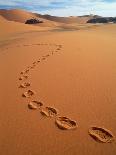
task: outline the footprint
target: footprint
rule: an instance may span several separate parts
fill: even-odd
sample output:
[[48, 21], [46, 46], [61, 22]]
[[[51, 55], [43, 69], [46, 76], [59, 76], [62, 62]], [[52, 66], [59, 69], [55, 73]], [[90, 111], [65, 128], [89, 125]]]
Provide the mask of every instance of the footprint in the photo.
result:
[[58, 117], [55, 122], [58, 127], [63, 130], [66, 130], [73, 129], [77, 128], [77, 124], [76, 121], [74, 121], [66, 117]]
[[51, 51], [52, 55], [54, 54], [53, 50], [52, 53]]
[[109, 143], [113, 141], [114, 139], [114, 137], [111, 132], [106, 129], [99, 127], [91, 127], [89, 130], [89, 135], [91, 136], [97, 141], [105, 143]]
[[29, 71], [29, 69], [27, 69], [26, 68], [25, 73], [28, 73]]
[[34, 62], [32, 64], [34, 65], [38, 62]]
[[33, 69], [37, 66], [34, 64], [29, 68]]
[[27, 91], [22, 94], [22, 96], [28, 98], [32, 97], [35, 93], [34, 91], [30, 90]]
[[19, 74], [23, 75], [29, 72], [29, 69], [24, 70], [26, 71], [21, 71], [21, 73]]
[[62, 45], [58, 45], [60, 49], [61, 47], [62, 49]]
[[23, 82], [25, 83], [20, 84], [19, 88], [26, 88], [30, 86], [30, 83], [28, 82]]
[[49, 57], [51, 55], [48, 54], [43, 57]]
[[25, 44], [22, 46], [29, 46], [31, 45]]
[[31, 101], [28, 105], [28, 108], [31, 109], [36, 110], [37, 108], [36, 104], [35, 106]]
[[21, 71], [20, 75], [21, 74], [22, 76], [25, 72], [26, 71]]
[[58, 50], [60, 50], [60, 48], [55, 49]]
[[23, 80], [28, 78], [28, 76], [26, 75], [24, 75], [20, 77], [19, 80]]
[[57, 115], [58, 115], [58, 110], [54, 108], [50, 107], [46, 107], [45, 109], [41, 110], [41, 114], [48, 117], [53, 117]]
[[40, 43], [36, 43], [38, 44], [34, 44], [37, 45], [42, 45]]
[[43, 57], [42, 60], [45, 60], [47, 58]]
[[32, 101], [28, 104], [28, 106], [30, 109], [34, 109], [41, 108], [43, 105], [43, 103], [38, 101], [34, 101], [36, 100]]
[[28, 66], [27, 69], [30, 69], [30, 66]]
[[32, 69], [36, 66], [32, 66], [30, 68]]

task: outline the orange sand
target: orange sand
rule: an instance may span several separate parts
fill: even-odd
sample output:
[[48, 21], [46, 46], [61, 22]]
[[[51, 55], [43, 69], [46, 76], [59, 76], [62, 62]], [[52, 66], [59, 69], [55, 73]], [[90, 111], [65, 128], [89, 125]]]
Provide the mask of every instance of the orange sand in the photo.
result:
[[[8, 21], [1, 16], [0, 27], [3, 23], [2, 29], [0, 29], [0, 35], [3, 35], [0, 39], [0, 72], [1, 70], [0, 83], [1, 88], [0, 91], [0, 150], [0, 155], [77, 155], [75, 154], [84, 155], [116, 155], [116, 142], [105, 144], [98, 143], [89, 136], [88, 131], [91, 126], [100, 126], [109, 129], [115, 137], [116, 133], [116, 57], [116, 25], [111, 24], [91, 27], [89, 28], [84, 25], [87, 29], [76, 31], [56, 31], [58, 30], [51, 31], [53, 27], [45, 28], [47, 27], [32, 26], [12, 21]], [[42, 116], [38, 110], [32, 110], [28, 109], [28, 103], [32, 100], [39, 100], [46, 106], [50, 106], [58, 109], [60, 115], [71, 118], [71, 119], [76, 121], [78, 126], [77, 129], [65, 131], [59, 129], [55, 124], [54, 118], [47, 118]], [[42, 61], [33, 69], [28, 73], [29, 77], [27, 81], [31, 83], [30, 89], [36, 92], [32, 98], [27, 99], [22, 97], [22, 95], [27, 89], [19, 88], [19, 85], [23, 82], [19, 81], [20, 73], [22, 71], [43, 56], [49, 54], [51, 55], [47, 59]], [[52, 53], [57, 47], [53, 44], [62, 45], [62, 49], [57, 52]], [[11, 25], [7, 31], [5, 28]]]

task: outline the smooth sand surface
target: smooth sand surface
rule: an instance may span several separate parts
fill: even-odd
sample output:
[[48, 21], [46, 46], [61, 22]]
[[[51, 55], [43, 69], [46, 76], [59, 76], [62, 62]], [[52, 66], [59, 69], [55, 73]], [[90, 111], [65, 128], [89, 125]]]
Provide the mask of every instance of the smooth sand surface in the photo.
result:
[[[103, 144], [96, 141], [88, 134], [88, 130], [92, 126], [104, 127], [112, 132], [115, 137], [116, 133], [116, 32], [115, 34], [116, 25], [102, 25], [98, 27], [90, 28], [85, 30], [73, 31], [48, 31], [44, 32], [34, 31], [35, 26], [31, 32], [26, 28], [25, 30], [25, 25], [19, 23], [18, 27], [23, 27], [19, 33], [18, 29], [9, 29], [13, 31], [8, 35], [6, 29], [2, 28], [2, 33], [4, 37], [0, 38], [0, 69], [1, 73], [0, 80], [0, 128], [0, 154], [5, 155], [73, 155], [77, 154], [82, 155], [116, 155], [116, 144], [115, 142]], [[38, 109], [36, 110], [32, 110], [28, 108], [28, 104], [33, 100], [42, 102], [44, 106], [53, 107], [58, 110], [60, 116], [71, 118], [73, 120], [77, 122], [77, 128], [73, 130], [62, 130], [57, 127], [55, 123], [55, 118], [43, 117]], [[32, 66], [28, 74], [28, 78], [24, 81], [18, 79], [22, 76], [20, 73], [30, 66]], [[31, 98], [25, 98], [21, 95], [28, 90], [31, 90], [35, 92]], [[18, 88], [24, 82], [29, 82], [31, 85], [27, 88]], [[55, 45], [62, 45], [62, 48], [56, 52], [57, 46]], [[42, 60], [37, 64], [33, 62], [38, 61]], [[27, 33], [23, 32], [27, 29]]]

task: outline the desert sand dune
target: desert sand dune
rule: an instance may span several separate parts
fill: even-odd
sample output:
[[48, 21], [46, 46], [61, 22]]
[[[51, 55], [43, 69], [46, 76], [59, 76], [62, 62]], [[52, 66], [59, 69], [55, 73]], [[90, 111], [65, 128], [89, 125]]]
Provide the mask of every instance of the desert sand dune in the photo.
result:
[[[71, 155], [75, 154], [84, 155], [116, 155], [116, 149], [115, 136], [116, 134], [116, 114], [115, 110], [116, 96], [116, 35], [115, 31], [116, 25], [111, 24], [89, 27], [85, 25], [86, 29], [80, 29], [80, 31], [50, 31], [53, 27], [49, 29], [43, 27], [26, 25], [22, 23], [6, 20], [6, 17], [2, 15], [0, 18], [0, 24], [2, 31], [0, 31], [3, 37], [0, 38], [0, 69], [1, 73], [0, 80], [0, 110], [0, 154], [3, 155], [39, 155]], [[93, 136], [105, 143], [100, 143], [96, 140], [92, 139], [91, 136]], [[48, 117], [44, 117], [41, 113], [42, 111]], [[16, 34], [17, 38], [13, 37]]]
[[[44, 18], [44, 23], [38, 24], [37, 23], [35, 28], [35, 25], [30, 25], [24, 24], [26, 20], [31, 18], [35, 18], [37, 17], [33, 14], [29, 12], [21, 10], [17, 10], [15, 9], [13, 10], [0, 10], [0, 26], [1, 30], [4, 29], [4, 31], [0, 31], [1, 38], [2, 37], [7, 36], [7, 37], [12, 34], [12, 35], [16, 35], [18, 33], [25, 33], [29, 31], [43, 31], [50, 30], [54, 28], [57, 28], [55, 27], [60, 24], [57, 23], [52, 21], [46, 20]], [[39, 18], [39, 19], [43, 21], [43, 19]]]
[[93, 17], [89, 16], [91, 17], [59, 17], [47, 15], [43, 15], [39, 14], [40, 15], [36, 14], [34, 14], [38, 17], [42, 17], [40, 18], [46, 19], [52, 21], [63, 23], [70, 24], [71, 23], [75, 23], [82, 24], [83, 22], [83, 24], [87, 22], [87, 21]]
[[0, 16], [0, 23], [2, 23], [6, 21], [6, 20], [1, 14]]
[[10, 21], [22, 22], [23, 23], [28, 19], [37, 17], [32, 14], [32, 13], [25, 11], [17, 9], [13, 9], [15, 10], [0, 10], [0, 15], [1, 15], [6, 19]]
[[[0, 29], [1, 27], [0, 35], [1, 37], [8, 36], [12, 34], [12, 35], [16, 35], [17, 33], [21, 33], [31, 31], [35, 31], [46, 30], [44, 29], [43, 28], [38, 26], [38, 27], [28, 25], [22, 24], [24, 23], [19, 23], [12, 21], [8, 21], [2, 17], [0, 15]], [[4, 39], [2, 38], [0, 38], [0, 39]], [[2, 31], [3, 30], [5, 31]]]
[[[91, 24], [86, 24], [88, 25], [83, 24], [89, 19], [87, 18], [92, 18], [90, 17], [56, 17], [50, 16], [50, 18], [47, 18], [47, 16], [41, 15], [39, 13], [39, 15], [29, 12], [23, 10], [15, 9], [13, 10], [0, 10], [0, 25], [1, 29], [4, 29], [4, 31], [0, 31], [0, 34], [2, 37], [7, 36], [7, 37], [12, 34], [12, 36], [16, 35], [18, 33], [25, 33], [29, 31], [33, 32], [34, 31], [50, 31], [57, 30], [61, 31], [68, 30], [74, 30], [85, 29], [88, 27], [93, 27], [93, 25]], [[25, 22], [27, 19], [31, 19], [32, 18], [36, 18], [44, 22], [42, 23], [30, 25], [25, 24]], [[52, 19], [53, 17], [53, 21]]]
[[36, 16], [36, 14], [22, 10], [16, 9], [12, 10], [0, 10], [0, 15], [4, 17], [6, 20], [18, 22], [23, 23], [27, 22], [25, 21], [32, 18], [36, 18], [44, 22], [42, 23], [36, 24], [36, 26], [49, 27], [53, 27], [58, 25], [57, 21], [55, 22], [47, 19], [46, 17], [46, 19], [39, 17], [41, 16]]
[[[84, 17], [59, 17], [47, 15], [43, 15], [34, 13], [28, 12], [24, 10], [15, 9], [13, 10], [0, 10], [0, 15], [1, 15], [8, 20], [13, 21], [25, 23], [26, 20], [32, 18], [37, 18], [44, 21], [49, 24], [51, 23], [51, 24], [55, 23], [53, 24], [58, 23], [65, 23], [67, 24], [76, 23], [80, 24], [85, 23], [90, 19], [93, 17], [92, 16]], [[42, 25], [44, 24], [39, 24]]]

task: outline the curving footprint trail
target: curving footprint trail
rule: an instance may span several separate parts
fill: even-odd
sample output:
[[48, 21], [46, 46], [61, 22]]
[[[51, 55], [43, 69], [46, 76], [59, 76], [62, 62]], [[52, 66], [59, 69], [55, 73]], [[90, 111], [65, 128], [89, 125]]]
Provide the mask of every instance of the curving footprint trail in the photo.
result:
[[[24, 82], [19, 85], [19, 88], [27, 88], [31, 86], [31, 83], [29, 82], [25, 82], [23, 81], [28, 80], [29, 75], [27, 74], [32, 70], [30, 69], [34, 69], [37, 65], [43, 61], [44, 61], [49, 57], [53, 55], [54, 53], [58, 52], [62, 49], [62, 45], [53, 44], [39, 43], [37, 44], [29, 44], [21, 45], [19, 46], [19, 45], [16, 47], [26, 46], [44, 46], [42, 45], [47, 46], [47, 45], [51, 46], [55, 46], [56, 47], [55, 50], [53, 50], [49, 53], [45, 55], [44, 55], [36, 61], [35, 60], [32, 64], [22, 71], [20, 73], [21, 77], [19, 77], [19, 81], [20, 80]], [[58, 117], [59, 113], [57, 109], [49, 106], [45, 107], [44, 106], [42, 102], [38, 101], [32, 101], [28, 103], [28, 108], [32, 110], [34, 110], [39, 109], [41, 114], [45, 117], [53, 117], [55, 118], [55, 122], [58, 122]], [[28, 90], [27, 91], [22, 93], [22, 97], [26, 98], [30, 98], [35, 95], [36, 92], [30, 89]], [[68, 127], [72, 125], [71, 124], [70, 121], [67, 121], [67, 127], [65, 124], [65, 129], [72, 129], [74, 128], [72, 127], [73, 128], [69, 127], [71, 128]], [[59, 123], [60, 121], [62, 125], [62, 121], [63, 120], [59, 120]], [[60, 126], [60, 129], [64, 129], [63, 127], [61, 128]], [[58, 123], [57, 126], [59, 129]], [[68, 118], [68, 120], [72, 120], [70, 119]]]
[[[47, 106], [44, 107], [44, 104], [40, 101], [32, 100], [32, 101], [28, 103], [28, 108], [32, 110], [36, 110], [39, 109], [41, 114], [45, 117], [55, 118], [55, 123], [58, 128], [64, 130], [69, 130], [76, 129], [77, 127], [77, 122], [69, 118], [64, 116], [65, 117], [59, 116], [59, 111], [55, 108], [49, 106], [45, 107]], [[23, 81], [23, 82], [19, 84], [19, 88], [27, 88], [31, 86], [31, 84], [30, 82], [26, 82], [26, 79], [27, 81], [29, 76], [28, 73], [32, 70], [30, 69], [34, 69], [37, 65], [43, 61], [44, 61], [49, 57], [53, 55], [54, 55], [54, 53], [58, 52], [62, 49], [62, 45], [53, 44], [41, 43], [37, 43], [35, 44], [31, 44], [17, 45], [17, 47], [28, 46], [55, 46], [56, 48], [57, 49], [53, 50], [49, 53], [45, 55], [44, 55], [40, 58], [32, 63], [32, 64], [22, 71], [20, 73], [19, 81]], [[89, 135], [94, 138], [94, 140], [104, 143], [108, 143], [113, 141], [114, 139], [114, 137], [112, 133], [108, 130], [101, 127], [91, 127], [89, 130]], [[22, 93], [22, 97], [29, 98], [30, 98], [35, 95], [36, 92], [30, 89], [28, 89], [28, 90]]]

